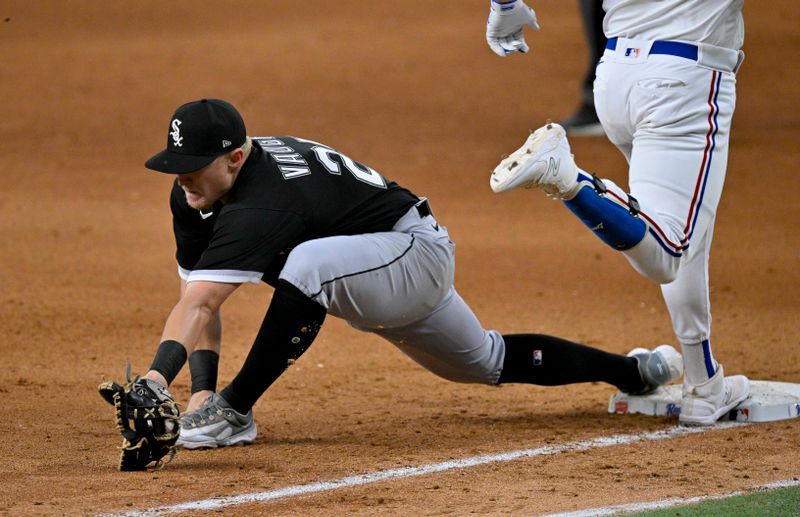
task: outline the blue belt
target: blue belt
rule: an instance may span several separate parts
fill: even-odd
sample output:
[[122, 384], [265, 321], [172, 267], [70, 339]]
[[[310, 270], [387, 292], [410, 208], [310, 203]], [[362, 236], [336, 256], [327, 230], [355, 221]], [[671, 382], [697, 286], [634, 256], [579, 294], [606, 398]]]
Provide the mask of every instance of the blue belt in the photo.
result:
[[[686, 58], [696, 61], [698, 57], [698, 46], [686, 43], [674, 41], [654, 41], [651, 47], [649, 54], [663, 54]], [[610, 50], [616, 50], [618, 38], [615, 37], [608, 40], [606, 48]]]

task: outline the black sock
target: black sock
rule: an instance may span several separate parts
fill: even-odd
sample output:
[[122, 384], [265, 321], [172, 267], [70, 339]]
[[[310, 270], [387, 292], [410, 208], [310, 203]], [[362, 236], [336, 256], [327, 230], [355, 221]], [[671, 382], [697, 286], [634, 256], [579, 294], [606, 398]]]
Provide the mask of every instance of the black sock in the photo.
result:
[[312, 343], [323, 323], [326, 315], [326, 309], [309, 298], [293, 285], [281, 280], [275, 290], [271, 303], [255, 340], [241, 370], [231, 382], [220, 394], [237, 412], [247, 413], [268, 387], [285, 371], [289, 364], [301, 356]]
[[607, 382], [626, 392], [636, 392], [644, 387], [635, 358], [610, 353], [555, 337], [537, 334], [516, 334], [503, 336], [506, 345], [503, 369], [498, 383], [523, 383], [552, 386], [584, 382]]

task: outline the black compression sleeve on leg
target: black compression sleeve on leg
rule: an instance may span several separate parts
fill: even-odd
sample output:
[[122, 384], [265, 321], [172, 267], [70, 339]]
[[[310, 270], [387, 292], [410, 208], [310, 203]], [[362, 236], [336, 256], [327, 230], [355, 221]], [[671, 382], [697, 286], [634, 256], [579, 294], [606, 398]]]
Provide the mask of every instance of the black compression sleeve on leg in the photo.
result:
[[232, 381], [220, 394], [237, 412], [247, 413], [262, 394], [286, 369], [295, 360], [301, 356], [312, 343], [323, 323], [326, 315], [326, 309], [311, 299], [290, 283], [280, 280], [256, 338], [241, 370]]
[[169, 386], [172, 382], [186, 362], [187, 358], [186, 348], [180, 343], [174, 340], [166, 340], [161, 342], [153, 361], [150, 370], [158, 371], [166, 380]]
[[503, 335], [505, 343], [505, 357], [502, 371], [498, 383], [523, 383], [552, 386], [584, 382], [605, 382], [613, 385], [623, 391], [634, 392], [641, 390], [644, 385], [639, 373], [636, 359], [608, 352], [555, 337], [538, 334]]
[[216, 391], [218, 372], [219, 354], [213, 350], [203, 349], [193, 351], [188, 360], [191, 374], [191, 393], [193, 394], [202, 391]]

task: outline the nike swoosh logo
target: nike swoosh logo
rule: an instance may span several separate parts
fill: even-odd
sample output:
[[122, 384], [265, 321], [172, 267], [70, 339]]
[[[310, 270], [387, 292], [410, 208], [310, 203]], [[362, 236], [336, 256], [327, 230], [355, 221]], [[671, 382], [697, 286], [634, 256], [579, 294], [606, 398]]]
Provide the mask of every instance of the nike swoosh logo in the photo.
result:
[[212, 211], [208, 213], [203, 213], [201, 209], [199, 212], [202, 219], [204, 220], [212, 216], [213, 215], [213, 211]]

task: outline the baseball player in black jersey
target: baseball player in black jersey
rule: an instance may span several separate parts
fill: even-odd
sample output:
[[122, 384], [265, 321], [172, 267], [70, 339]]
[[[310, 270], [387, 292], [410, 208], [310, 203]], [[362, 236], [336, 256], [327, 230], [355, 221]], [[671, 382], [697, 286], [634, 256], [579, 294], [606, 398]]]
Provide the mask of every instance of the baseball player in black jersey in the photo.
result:
[[[448, 380], [492, 385], [511, 382], [552, 385], [603, 380], [628, 393], [645, 393], [682, 376], [681, 355], [665, 344], [652, 351], [638, 348], [625, 357], [550, 336], [531, 334], [503, 335], [494, 330], [485, 330], [454, 288], [454, 246], [445, 227], [437, 223], [428, 201], [325, 144], [290, 136], [247, 137], [242, 118], [232, 105], [222, 100], [204, 99], [180, 106], [170, 120], [166, 149], [146, 162], [148, 168], [177, 176], [170, 197], [182, 294], [168, 318], [152, 366], [143, 378], [167, 387], [189, 358], [193, 396], [187, 413], [181, 417], [179, 444], [187, 448], [214, 447], [253, 442], [257, 432], [251, 409], [262, 394], [312, 343], [328, 314], [347, 320], [356, 329], [381, 335], [426, 369]], [[275, 290], [254, 343], [239, 373], [224, 390], [216, 393], [216, 374], [221, 332], [218, 309], [241, 283], [265, 281]]]

